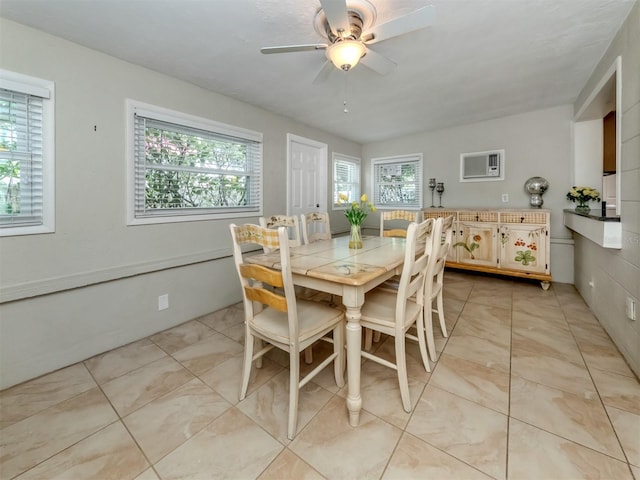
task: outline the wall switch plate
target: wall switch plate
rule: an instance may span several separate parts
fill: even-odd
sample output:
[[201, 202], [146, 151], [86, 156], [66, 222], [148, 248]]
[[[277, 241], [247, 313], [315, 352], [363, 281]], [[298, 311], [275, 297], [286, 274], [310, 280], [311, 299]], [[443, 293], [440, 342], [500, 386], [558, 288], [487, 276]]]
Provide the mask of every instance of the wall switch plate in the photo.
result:
[[509, 201], [509, 195], [507, 193], [503, 193], [502, 196], [502, 202], [504, 203], [508, 203]]
[[626, 297], [626, 314], [627, 318], [633, 321], [637, 320], [636, 319], [636, 303], [634, 299], [630, 297]]
[[158, 309], [159, 311], [164, 310], [169, 308], [169, 301], [168, 294], [163, 294], [158, 297]]

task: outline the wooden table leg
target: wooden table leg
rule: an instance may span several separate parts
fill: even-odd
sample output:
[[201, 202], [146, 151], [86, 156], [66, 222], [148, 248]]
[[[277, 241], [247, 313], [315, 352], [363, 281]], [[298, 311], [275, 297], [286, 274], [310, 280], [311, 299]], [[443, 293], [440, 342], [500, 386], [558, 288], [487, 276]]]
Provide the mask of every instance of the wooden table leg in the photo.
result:
[[347, 320], [346, 331], [347, 357], [347, 370], [348, 386], [347, 407], [349, 411], [349, 417], [350, 425], [354, 427], [358, 426], [360, 413], [362, 406], [362, 399], [360, 393], [361, 353], [361, 348], [362, 328], [360, 323], [361, 313], [359, 307], [347, 307], [346, 316]]

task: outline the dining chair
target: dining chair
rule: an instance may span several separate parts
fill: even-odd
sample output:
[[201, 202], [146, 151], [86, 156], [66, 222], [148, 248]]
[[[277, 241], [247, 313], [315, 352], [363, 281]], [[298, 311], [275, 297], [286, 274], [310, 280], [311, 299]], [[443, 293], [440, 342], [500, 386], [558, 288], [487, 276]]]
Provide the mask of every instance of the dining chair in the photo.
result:
[[305, 244], [313, 243], [313, 242], [321, 240], [327, 240], [331, 239], [330, 221], [328, 213], [324, 212], [310, 212], [312, 213], [301, 214], [301, 223], [303, 239]]
[[[266, 353], [275, 347], [289, 353], [289, 397], [288, 438], [292, 440], [296, 432], [299, 390], [328, 365], [333, 363], [335, 380], [338, 387], [344, 387], [345, 350], [344, 345], [344, 314], [341, 310], [319, 303], [296, 298], [291, 270], [288, 235], [285, 226], [274, 230], [251, 224], [239, 225], [231, 224], [230, 228], [233, 241], [233, 253], [236, 267], [242, 287], [245, 318], [245, 341], [241, 388], [239, 398], [243, 401], [247, 392], [252, 364]], [[300, 379], [300, 355], [303, 350], [321, 338], [333, 344], [333, 353]], [[248, 244], [258, 245], [266, 250], [279, 251], [281, 269], [277, 270], [245, 262], [241, 246]], [[257, 343], [258, 347], [254, 354], [254, 347]], [[332, 338], [326, 336], [331, 332]]]
[[[429, 265], [425, 280], [425, 292], [424, 325], [431, 359], [435, 362], [436, 358], [435, 342], [433, 334], [432, 317], [433, 311], [438, 313], [441, 332], [444, 337], [448, 337], [445, 320], [443, 300], [443, 287], [445, 263], [452, 242], [453, 226], [454, 216], [441, 217], [436, 220], [436, 225], [434, 230], [432, 254], [432, 260]], [[436, 308], [432, 308], [434, 300], [436, 303]]]
[[[422, 211], [394, 210], [392, 211], [382, 211], [380, 217], [380, 237], [406, 237], [406, 224], [403, 229], [398, 225], [400, 220], [408, 223], [413, 222], [418, 223], [422, 221]], [[385, 229], [385, 222], [387, 222], [387, 227], [390, 221], [393, 227]]]
[[[400, 228], [398, 224], [402, 221], [410, 223], [412, 222], [417, 223], [422, 220], [422, 211], [395, 210], [393, 211], [381, 211], [380, 220], [380, 237], [406, 237], [407, 232], [406, 228]], [[380, 332], [372, 332], [365, 329], [365, 342], [364, 347], [367, 351], [371, 349], [372, 343], [380, 341]], [[397, 287], [399, 280], [399, 276], [394, 276], [386, 282], [388, 286], [393, 286]], [[385, 229], [385, 222], [393, 222], [394, 228]]]
[[[264, 228], [272, 229], [276, 229], [280, 227], [285, 227], [287, 230], [289, 242], [289, 246], [294, 247], [302, 244], [298, 219], [295, 215], [292, 216], [277, 214], [266, 217], [260, 217], [259, 220], [260, 225]], [[274, 249], [265, 249], [265, 253], [271, 253]]]
[[[395, 338], [395, 364], [365, 350], [361, 352], [361, 356], [397, 371], [403, 407], [406, 412], [411, 412], [411, 407], [406, 362], [406, 350], [405, 346], [407, 338], [418, 342], [421, 356], [425, 369], [430, 373], [429, 357], [423, 332], [424, 282], [432, 247], [432, 237], [435, 220], [429, 219], [418, 224], [412, 223], [407, 227], [406, 248], [398, 289], [377, 288], [366, 294], [364, 303], [361, 309], [361, 323], [363, 327], [386, 334]], [[408, 332], [414, 326], [416, 326], [417, 336]], [[421, 241], [425, 244], [424, 249], [418, 247]]]
[[[300, 246], [302, 243], [300, 235], [300, 228], [297, 216], [292, 216], [277, 214], [267, 217], [259, 217], [259, 223], [263, 228], [276, 229], [280, 227], [285, 227], [287, 230], [290, 247]], [[319, 293], [303, 287], [297, 287], [296, 292], [299, 297], [310, 297], [318, 294]], [[305, 363], [310, 364], [313, 362], [312, 347], [310, 346], [305, 352]], [[266, 247], [263, 252], [270, 253], [274, 250]]]

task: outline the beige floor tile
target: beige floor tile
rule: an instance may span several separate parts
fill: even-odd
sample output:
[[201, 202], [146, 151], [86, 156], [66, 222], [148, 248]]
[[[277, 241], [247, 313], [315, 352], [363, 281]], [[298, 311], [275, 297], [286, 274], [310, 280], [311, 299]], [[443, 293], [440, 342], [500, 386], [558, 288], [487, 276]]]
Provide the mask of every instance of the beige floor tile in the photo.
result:
[[325, 478], [300, 458], [288, 449], [284, 449], [280, 454], [258, 478], [258, 480], [284, 480], [288, 479], [303, 480], [322, 480]]
[[[287, 444], [291, 441], [287, 438], [288, 428], [289, 402], [289, 370], [283, 370], [238, 404], [237, 408], [263, 428], [281, 443]], [[297, 432], [301, 431], [305, 426], [331, 398], [332, 394], [311, 381], [299, 390], [297, 418]]]
[[155, 468], [163, 480], [189, 480], [198, 479], [207, 480], [212, 478], [245, 479], [257, 478], [278, 455], [284, 449], [283, 445], [273, 438], [255, 423], [234, 407], [232, 407], [208, 426], [156, 464]]
[[605, 371], [635, 379], [635, 377], [622, 355], [612, 342], [607, 346], [594, 344], [578, 343], [585, 362], [590, 370], [596, 369]]
[[488, 480], [492, 478], [450, 455], [407, 433], [404, 433], [396, 449], [382, 478], [386, 480], [431, 479], [454, 479], [477, 480]]
[[[359, 427], [350, 427], [345, 403], [348, 387], [336, 387], [332, 366], [323, 370], [301, 394], [299, 433], [291, 443], [286, 438], [289, 355], [279, 350], [268, 353], [262, 369], [252, 368], [247, 400], [239, 405], [244, 329], [241, 302], [144, 339], [0, 392], [0, 478], [76, 480], [80, 478], [149, 480], [230, 478], [234, 479], [471, 478], [563, 480], [583, 478], [640, 479], [640, 384], [573, 285], [553, 283], [548, 291], [541, 290], [539, 283], [446, 269], [444, 303], [449, 339], [442, 336], [434, 313], [434, 333], [438, 358], [432, 374], [425, 372], [416, 342], [407, 342], [411, 398], [416, 407], [410, 415], [402, 411], [396, 372], [362, 358], [361, 390], [363, 405]], [[385, 335], [371, 349], [390, 361], [395, 358], [393, 339]], [[330, 344], [314, 344], [312, 365], [300, 363], [303, 374], [332, 352]], [[114, 409], [125, 415], [123, 424]]]
[[156, 473], [155, 472], [152, 468], [149, 468], [142, 473], [137, 477], [133, 480], [160, 480]]
[[149, 467], [147, 460], [121, 423], [116, 422], [56, 455], [20, 476], [16, 480], [35, 480], [106, 479], [116, 479], [123, 480], [134, 479]]
[[103, 390], [118, 413], [122, 418], [141, 407], [191, 380], [194, 376], [170, 357], [166, 357], [131, 372], [123, 376], [110, 381], [102, 386]]
[[127, 427], [150, 461], [155, 463], [167, 454], [182, 444], [205, 427], [231, 407], [230, 403], [226, 401], [198, 379], [194, 379], [165, 395], [147, 404], [123, 419]]
[[243, 351], [243, 346], [238, 343], [219, 333], [216, 333], [203, 339], [198, 342], [173, 353], [172, 356], [195, 375], [200, 375], [219, 364], [227, 360], [233, 356]]
[[[416, 380], [425, 384], [429, 380], [431, 373], [426, 371], [422, 359], [419, 348], [418, 343], [407, 339], [405, 346], [407, 369], [408, 377]], [[378, 346], [374, 345], [372, 352], [378, 356], [395, 364], [395, 341], [394, 337], [383, 338]], [[434, 363], [430, 363], [431, 369]]]
[[[361, 371], [361, 393], [364, 409], [391, 424], [400, 428], [405, 428], [411, 414], [403, 410], [398, 380], [396, 371], [372, 361], [368, 361], [363, 364]], [[413, 378], [408, 379], [411, 403], [414, 408], [426, 384]], [[341, 395], [345, 398], [348, 392], [346, 385]]]
[[13, 387], [0, 392], [0, 429], [8, 426], [56, 404], [96, 387], [96, 383], [84, 365], [79, 363]]
[[242, 303], [223, 309], [222, 309], [202, 317], [198, 318], [198, 321], [219, 332], [221, 332], [235, 325], [243, 324], [244, 320], [244, 308]]
[[214, 330], [201, 323], [196, 320], [194, 320], [161, 332], [150, 337], [151, 342], [152, 341], [168, 354], [171, 354], [214, 334]]
[[510, 374], [500, 369], [488, 368], [476, 363], [451, 355], [444, 354], [440, 359], [431, 377], [429, 385], [437, 387], [476, 403], [497, 411], [506, 415], [509, 409], [509, 390]]
[[99, 384], [103, 384], [113, 379], [123, 375], [166, 356], [166, 353], [148, 339], [141, 340], [91, 358], [85, 361], [86, 366]]
[[238, 323], [218, 332], [229, 338], [243, 345], [244, 344], [245, 328], [244, 323]]
[[478, 305], [491, 306], [506, 309], [512, 309], [512, 301], [511, 297], [507, 292], [507, 295], [496, 295], [496, 293], [481, 292], [473, 290], [469, 296], [466, 306], [471, 307]]
[[512, 376], [511, 389], [511, 413], [512, 417], [619, 459], [624, 458], [618, 441], [598, 395], [578, 395], [566, 392], [529, 381], [520, 377]]
[[599, 323], [597, 319], [584, 301], [577, 301], [567, 304], [561, 304], [561, 308], [569, 325], [578, 325], [591, 324], [595, 326], [599, 326]]
[[488, 368], [509, 373], [510, 355], [509, 347], [500, 342], [471, 335], [463, 335], [456, 329], [449, 339], [445, 348], [445, 353], [463, 359], [473, 362]]
[[560, 329], [550, 330], [536, 326], [531, 325], [527, 328], [521, 327], [514, 327], [512, 331], [512, 354], [520, 356], [540, 355], [556, 358], [560, 360], [571, 362], [584, 367], [584, 362], [580, 351], [571, 333]]
[[407, 427], [406, 431], [441, 450], [474, 467], [486, 474], [497, 479], [506, 479], [507, 429], [507, 416], [432, 386], [428, 385], [423, 394]]
[[513, 298], [513, 310], [516, 311], [528, 312], [537, 310], [540, 311], [554, 310], [555, 309], [559, 310], [559, 303], [552, 291], [546, 291], [546, 292], [539, 287], [534, 287], [538, 289], [533, 292], [541, 291], [546, 295], [530, 295], [531, 290], [527, 296], [521, 297], [514, 293]]
[[383, 471], [401, 435], [401, 430], [387, 423], [365, 411], [361, 411], [359, 427], [355, 428], [349, 425], [348, 414], [343, 398], [335, 396], [297, 436], [289, 446], [293, 452], [327, 478], [334, 479], [350, 479], [379, 478]]
[[622, 446], [624, 452], [629, 462], [635, 466], [640, 467], [640, 415], [629, 412], [612, 407], [606, 407], [607, 412]]
[[[549, 356], [537, 355], [529, 352], [522, 354], [519, 350], [516, 354], [515, 348], [512, 356], [511, 367], [512, 374], [543, 385], [579, 395], [585, 395], [596, 396], [596, 388], [586, 367], [575, 363]], [[514, 336], [514, 346], [517, 343]]]
[[527, 311], [522, 311], [516, 310], [512, 311], [512, 328], [536, 328], [555, 332], [559, 330], [568, 333], [572, 333], [561, 308], [546, 308], [544, 309], [534, 309]]
[[[225, 400], [234, 405], [238, 403], [241, 386], [242, 374], [243, 355], [239, 354], [209, 370], [200, 376], [201, 380], [211, 387], [214, 391], [222, 396]], [[264, 357], [262, 368], [259, 369], [253, 366], [251, 371], [248, 388], [247, 395], [250, 395], [261, 386], [283, 370], [284, 367]]]
[[632, 480], [628, 467], [625, 463], [586, 447], [514, 419], [510, 419], [509, 432], [509, 461], [508, 469], [510, 478], [538, 480], [543, 479], [601, 479]]
[[12, 478], [83, 439], [117, 420], [117, 416], [101, 391], [97, 387], [71, 398], [0, 430], [0, 478]]
[[492, 341], [508, 347], [510, 345], [511, 329], [511, 313], [509, 309], [492, 306], [483, 305], [483, 306], [467, 303], [458, 320], [455, 330], [455, 334], [462, 335], [470, 335], [492, 340]]
[[610, 372], [603, 371], [598, 369], [590, 369], [592, 377], [604, 404], [613, 407], [640, 415], [640, 383], [634, 378]]

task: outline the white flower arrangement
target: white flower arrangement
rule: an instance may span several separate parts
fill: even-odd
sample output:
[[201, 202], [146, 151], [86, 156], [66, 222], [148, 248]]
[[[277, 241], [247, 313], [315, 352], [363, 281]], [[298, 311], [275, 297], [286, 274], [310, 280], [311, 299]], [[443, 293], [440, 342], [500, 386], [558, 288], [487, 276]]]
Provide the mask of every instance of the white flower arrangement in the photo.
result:
[[590, 201], [600, 201], [600, 192], [594, 188], [582, 186], [573, 186], [569, 191], [566, 196], [567, 199], [573, 202], [578, 202], [579, 205], [586, 205]]

